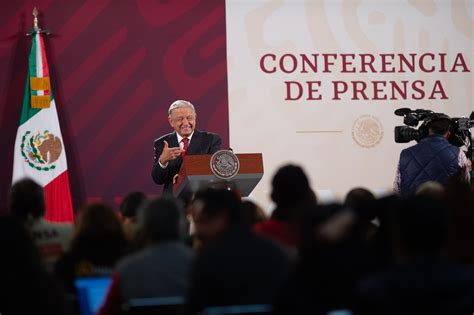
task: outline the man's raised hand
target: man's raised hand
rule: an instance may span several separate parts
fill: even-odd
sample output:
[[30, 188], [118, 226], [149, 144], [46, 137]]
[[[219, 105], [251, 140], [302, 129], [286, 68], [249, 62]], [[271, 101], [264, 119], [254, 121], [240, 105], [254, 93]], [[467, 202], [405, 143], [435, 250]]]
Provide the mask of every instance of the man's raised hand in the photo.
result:
[[179, 146], [177, 147], [172, 147], [170, 148], [167, 142], [168, 141], [164, 141], [164, 147], [159, 159], [160, 163], [163, 165], [167, 164], [170, 160], [174, 160], [175, 159], [181, 155], [183, 151]]

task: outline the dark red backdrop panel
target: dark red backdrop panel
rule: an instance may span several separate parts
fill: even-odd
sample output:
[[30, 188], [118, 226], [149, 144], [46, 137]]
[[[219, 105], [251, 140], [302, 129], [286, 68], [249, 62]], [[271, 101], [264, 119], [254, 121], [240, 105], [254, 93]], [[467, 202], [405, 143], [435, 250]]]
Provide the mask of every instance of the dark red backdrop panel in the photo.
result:
[[[68, 159], [73, 200], [76, 206], [88, 201], [103, 201], [116, 204], [130, 191], [138, 190], [150, 195], [158, 195], [161, 189], [152, 182], [150, 174], [153, 160], [153, 140], [171, 130], [167, 121], [167, 108], [175, 99], [185, 99], [194, 103], [198, 113], [197, 128], [219, 133], [223, 139], [223, 147], [229, 147], [228, 124], [225, 13], [225, 1], [195, 0], [166, 1], [150, 0], [89, 0], [83, 1], [39, 0], [34, 2], [40, 12], [40, 26], [51, 30], [52, 34], [46, 38], [46, 48], [50, 67], [53, 92], [56, 100]], [[0, 205], [5, 209], [7, 192], [10, 186], [14, 142], [23, 94], [30, 41], [24, 34], [31, 28], [33, 3], [29, 1], [5, 1], [0, 12], [0, 99], [1, 149]]]

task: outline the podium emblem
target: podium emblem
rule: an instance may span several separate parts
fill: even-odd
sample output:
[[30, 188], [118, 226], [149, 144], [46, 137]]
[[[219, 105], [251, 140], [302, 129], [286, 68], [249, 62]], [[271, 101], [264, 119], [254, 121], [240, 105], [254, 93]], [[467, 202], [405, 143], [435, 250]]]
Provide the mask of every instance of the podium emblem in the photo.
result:
[[221, 179], [225, 179], [227, 180], [232, 178], [237, 175], [240, 169], [240, 163], [238, 158], [232, 151], [228, 150], [220, 150], [212, 155], [210, 162], [210, 167], [213, 174], [217, 177]]

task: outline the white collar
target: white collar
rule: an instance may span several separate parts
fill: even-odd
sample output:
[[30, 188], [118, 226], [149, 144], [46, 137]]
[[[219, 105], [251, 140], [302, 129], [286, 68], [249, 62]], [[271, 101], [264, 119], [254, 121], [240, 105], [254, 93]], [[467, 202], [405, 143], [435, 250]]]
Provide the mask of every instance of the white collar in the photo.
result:
[[[178, 143], [179, 144], [180, 144], [182, 140], [184, 137], [183, 137], [176, 132]], [[188, 138], [189, 140], [188, 144], [189, 144], [194, 133], [194, 129], [193, 132], [188, 136], [185, 137]]]

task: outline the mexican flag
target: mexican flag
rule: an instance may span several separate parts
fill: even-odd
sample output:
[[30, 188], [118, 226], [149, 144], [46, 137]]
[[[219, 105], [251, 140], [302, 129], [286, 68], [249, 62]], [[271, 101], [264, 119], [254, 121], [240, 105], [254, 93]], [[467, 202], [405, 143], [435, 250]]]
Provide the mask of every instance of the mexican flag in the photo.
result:
[[17, 133], [14, 152], [13, 183], [25, 177], [31, 178], [44, 187], [46, 206], [45, 220], [57, 222], [73, 222], [73, 213], [67, 167], [67, 161], [55, 103], [51, 89], [48, 66], [42, 34], [38, 29], [32, 36], [32, 45], [29, 57], [29, 64], [19, 126]]

